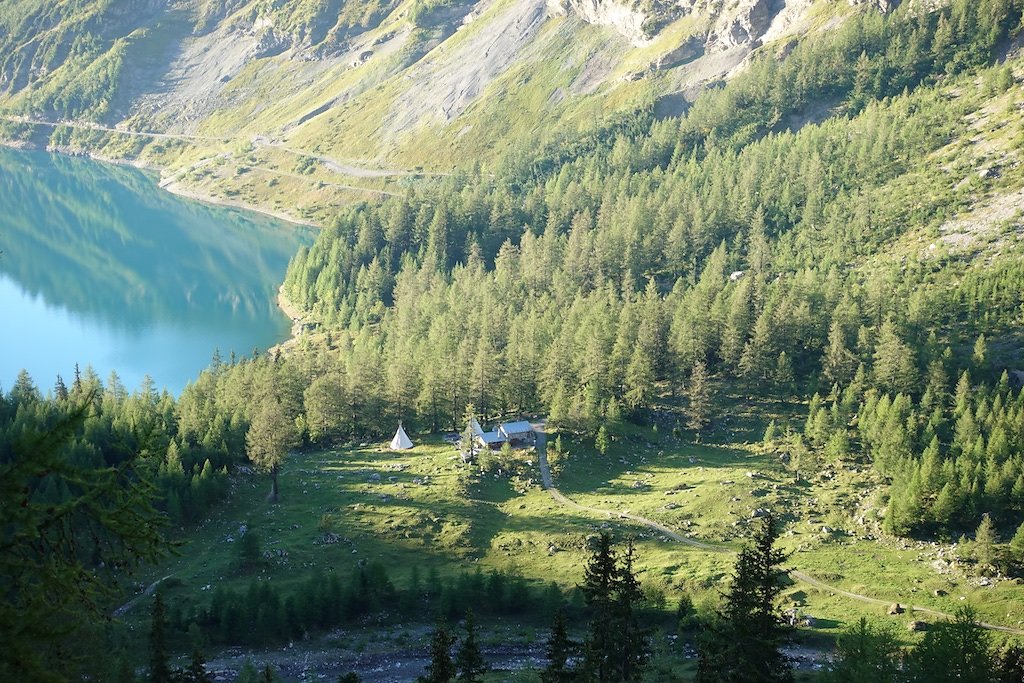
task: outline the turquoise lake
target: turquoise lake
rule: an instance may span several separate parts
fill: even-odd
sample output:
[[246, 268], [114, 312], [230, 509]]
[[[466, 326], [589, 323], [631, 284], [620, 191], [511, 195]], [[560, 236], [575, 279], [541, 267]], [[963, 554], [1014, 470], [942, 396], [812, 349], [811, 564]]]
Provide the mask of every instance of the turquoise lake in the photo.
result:
[[89, 365], [105, 382], [113, 370], [129, 390], [137, 389], [148, 374], [158, 386], [176, 394], [208, 364], [216, 350], [227, 361], [232, 351], [241, 356], [270, 347], [288, 337], [290, 322], [274, 303], [291, 255], [314, 238], [312, 230], [253, 213], [184, 200], [159, 189], [154, 178], [137, 170], [79, 158], [0, 148], [0, 305], [3, 323], [0, 332], [0, 389], [9, 392], [20, 370], [26, 369], [44, 394], [51, 390], [58, 374], [70, 385], [76, 362], [83, 371]]

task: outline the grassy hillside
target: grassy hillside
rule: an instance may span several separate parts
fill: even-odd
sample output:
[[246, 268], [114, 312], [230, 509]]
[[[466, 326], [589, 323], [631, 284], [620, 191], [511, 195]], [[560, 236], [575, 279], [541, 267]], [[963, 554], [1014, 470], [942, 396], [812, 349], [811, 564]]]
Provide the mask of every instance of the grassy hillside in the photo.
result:
[[[184, 628], [215, 599], [213, 588], [245, 594], [252, 583], [271, 585], [283, 597], [299, 593], [311, 575], [343, 579], [379, 562], [400, 594], [363, 617], [341, 622], [343, 637], [316, 634], [303, 648], [314, 672], [331, 671], [337, 658], [347, 662], [372, 652], [423, 651], [427, 633], [408, 626], [406, 591], [412, 582], [455, 581], [457, 577], [496, 571], [524, 577], [532, 588], [519, 616], [491, 614], [485, 605], [473, 605], [484, 617], [487, 639], [527, 647], [540, 639], [552, 607], [548, 584], [555, 583], [570, 606], [579, 603], [575, 590], [588, 549], [587, 539], [604, 530], [637, 537], [640, 582], [654, 605], [663, 605], [661, 643], [677, 629], [670, 616], [680, 596], [686, 593], [704, 610], [717, 603], [732, 566], [733, 554], [760, 507], [786, 511], [785, 549], [793, 553], [786, 564], [832, 586], [884, 601], [884, 605], [868, 604], [796, 580], [784, 593], [783, 605], [814, 617], [814, 626], [798, 629], [794, 639], [815, 658], [833, 637], [862, 616], [896, 623], [908, 644], [920, 638], [904, 628], [913, 620], [936, 621], [936, 616], [911, 610], [900, 616], [886, 615], [889, 602], [916, 605], [948, 613], [964, 603], [974, 605], [983, 619], [1002, 625], [1024, 627], [1021, 587], [1008, 581], [983, 582], [955, 562], [940, 574], [933, 567], [956, 554], [948, 545], [882, 540], [876, 506], [882, 489], [863, 467], [838, 465], [812, 478], [798, 478], [775, 455], [749, 440], [761, 427], [757, 420], [742, 420], [710, 442], [697, 444], [649, 430], [632, 430], [617, 437], [604, 455], [588, 443], [564, 437], [556, 482], [562, 492], [583, 505], [612, 511], [612, 515], [583, 512], [558, 505], [540, 486], [535, 453], [518, 454], [513, 476], [484, 473], [459, 461], [455, 449], [430, 437], [405, 454], [373, 445], [307, 453], [292, 457], [283, 472], [281, 503], [266, 501], [267, 479], [253, 475], [236, 477], [231, 501], [184, 539], [180, 558], [155, 568], [142, 584], [161, 578], [179, 624], [175, 642], [189, 642]], [[617, 515], [626, 511], [650, 517], [695, 539], [722, 546], [723, 553], [685, 546]], [[259, 537], [263, 558], [248, 570], [238, 566], [241, 528]], [[242, 655], [278, 665], [292, 656], [279, 651], [245, 648]], [[669, 647], [660, 665], [686, 671], [681, 642]], [[124, 616], [139, 627], [146, 621], [146, 598], [131, 601]], [[212, 632], [207, 634], [216, 661], [222, 640]], [[324, 659], [324, 647], [337, 654]]]

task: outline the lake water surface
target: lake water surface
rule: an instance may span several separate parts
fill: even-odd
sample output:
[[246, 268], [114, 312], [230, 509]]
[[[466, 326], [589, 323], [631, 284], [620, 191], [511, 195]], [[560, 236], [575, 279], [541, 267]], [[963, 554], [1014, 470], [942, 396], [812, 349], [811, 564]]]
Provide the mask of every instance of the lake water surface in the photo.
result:
[[138, 171], [85, 159], [0, 148], [0, 390], [9, 391], [21, 369], [26, 369], [45, 394], [60, 374], [69, 385], [76, 363], [84, 370], [90, 364], [105, 382], [112, 370], [130, 390], [137, 388], [148, 373], [159, 387], [177, 393], [209, 363], [216, 349], [226, 361], [232, 351], [242, 357], [286, 339], [291, 324], [275, 304], [276, 289], [284, 276], [288, 260], [302, 244], [312, 242], [312, 231], [261, 215], [184, 200], [158, 189], [153, 178]]

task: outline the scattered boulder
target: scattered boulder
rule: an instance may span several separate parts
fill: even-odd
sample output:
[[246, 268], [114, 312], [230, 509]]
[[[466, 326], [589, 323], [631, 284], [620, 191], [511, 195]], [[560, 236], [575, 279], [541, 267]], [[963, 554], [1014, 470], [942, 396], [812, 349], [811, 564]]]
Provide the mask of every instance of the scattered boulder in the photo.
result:
[[949, 594], [945, 590], [941, 589], [935, 589], [932, 594], [936, 597], [943, 597]]
[[904, 613], [905, 609], [898, 603], [895, 603], [889, 607], [888, 612], [889, 615], [899, 615]]
[[918, 620], [912, 620], [908, 625], [908, 630], [912, 632], [922, 632], [927, 630], [928, 626], [926, 622]]

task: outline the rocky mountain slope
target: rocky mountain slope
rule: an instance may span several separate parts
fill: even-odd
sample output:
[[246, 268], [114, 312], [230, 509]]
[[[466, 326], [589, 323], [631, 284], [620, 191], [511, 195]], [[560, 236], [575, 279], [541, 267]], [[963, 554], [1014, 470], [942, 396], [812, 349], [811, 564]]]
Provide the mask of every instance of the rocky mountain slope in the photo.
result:
[[[166, 186], [279, 209], [294, 203], [308, 219], [336, 200], [340, 188], [346, 200], [388, 190], [384, 167], [445, 172], [469, 159], [486, 161], [503, 154], [511, 140], [548, 141], [594, 128], [611, 114], [653, 105], [661, 113], [679, 113], [700, 89], [740, 71], [758, 49], [782, 58], [798, 36], [832, 27], [851, 11], [889, 11], [894, 3], [887, 0], [681, 0], [306, 0], [282, 4], [268, 0], [130, 0], [77, 0], [44, 7], [28, 0], [16, 2], [0, 13], [0, 108], [6, 116], [3, 137], [141, 160], [164, 168]], [[74, 121], [79, 128], [41, 128], [26, 121]], [[114, 134], [97, 128], [164, 133], [165, 138]], [[370, 183], [358, 168], [374, 168]]]

